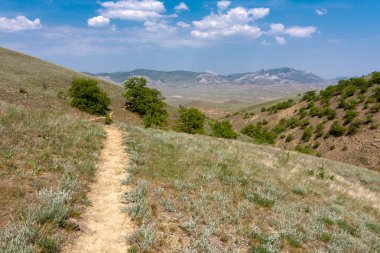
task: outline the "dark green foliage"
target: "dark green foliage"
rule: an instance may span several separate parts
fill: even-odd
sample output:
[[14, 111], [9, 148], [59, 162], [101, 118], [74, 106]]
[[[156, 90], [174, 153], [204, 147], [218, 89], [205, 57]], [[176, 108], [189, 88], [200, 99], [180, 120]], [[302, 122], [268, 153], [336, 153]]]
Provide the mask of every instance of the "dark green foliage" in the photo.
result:
[[287, 109], [288, 108], [294, 105], [294, 100], [292, 99], [290, 99], [284, 102], [279, 103], [270, 107], [265, 110], [272, 113], [275, 113], [281, 110]]
[[298, 145], [295, 150], [301, 153], [312, 155], [316, 154], [315, 153], [314, 149], [309, 145]]
[[238, 135], [237, 133], [233, 131], [232, 124], [228, 121], [224, 121], [220, 122], [216, 122], [216, 123], [212, 125], [212, 135], [216, 137], [219, 137], [231, 139], [236, 139]]
[[177, 121], [177, 125], [179, 130], [186, 133], [193, 134], [203, 134], [204, 132], [204, 125], [206, 118], [206, 117], [202, 112], [195, 108], [190, 108], [180, 107], [179, 112], [180, 115]]
[[43, 236], [38, 242], [38, 246], [40, 247], [40, 251], [38, 252], [45, 253], [59, 253], [60, 251], [60, 244], [58, 240], [53, 238], [49, 238], [45, 236]]
[[318, 124], [315, 131], [317, 139], [318, 138], [319, 138], [323, 136], [324, 134], [324, 130], [325, 126], [324, 123], [320, 123], [322, 124]]
[[352, 121], [347, 130], [347, 134], [349, 135], [353, 135], [356, 134], [362, 122], [358, 119], [356, 119]]
[[130, 111], [135, 112], [139, 114], [144, 117], [144, 123], [145, 127], [160, 126], [166, 126], [167, 122], [168, 114], [166, 110], [166, 105], [163, 97], [160, 91], [146, 87], [147, 81], [143, 78], [132, 77], [128, 79], [125, 83], [125, 87], [126, 91], [124, 95], [126, 99], [126, 106]]
[[380, 84], [380, 72], [373, 72], [371, 77], [370, 82], [373, 84]]
[[315, 100], [316, 96], [316, 91], [308, 91], [310, 92], [306, 92], [303, 97], [302, 100], [303, 101], [311, 101]]
[[312, 135], [313, 131], [313, 127], [312, 126], [308, 126], [310, 127], [305, 128], [304, 132], [302, 136], [302, 140], [306, 142], [309, 141]]
[[73, 80], [72, 85], [69, 90], [68, 94], [72, 98], [71, 103], [72, 106], [77, 108], [80, 110], [96, 115], [106, 115], [109, 110], [108, 107], [110, 105], [111, 101], [107, 94], [99, 88], [97, 84], [98, 84], [97, 80], [93, 79], [82, 78], [78, 78]]
[[310, 109], [309, 115], [312, 117], [322, 117], [324, 114], [324, 109], [321, 107], [312, 106]]
[[287, 127], [291, 128], [292, 129], [293, 129], [299, 126], [300, 122], [299, 119], [298, 119], [294, 117], [290, 118], [287, 122]]
[[302, 119], [307, 116], [307, 108], [303, 107], [301, 109], [300, 107], [299, 113], [300, 119]]
[[336, 137], [338, 137], [344, 135], [346, 133], [347, 129], [337, 121], [334, 121], [334, 122], [331, 127], [329, 131], [330, 134]]
[[167, 123], [168, 115], [165, 110], [157, 110], [151, 111], [153, 110], [149, 111], [148, 111], [146, 115], [144, 117], [144, 126], [148, 128], [151, 127], [163, 127], [167, 126], [168, 122]]
[[267, 128], [262, 126], [262, 124], [258, 124], [254, 125], [255, 124], [251, 124], [244, 127], [240, 132], [254, 139], [255, 142], [259, 144], [267, 143], [268, 144], [274, 144], [278, 134], [272, 131]]
[[286, 136], [286, 140], [285, 140], [287, 143], [292, 141], [293, 139], [294, 141], [294, 135], [293, 134], [289, 134]]
[[345, 124], [349, 124], [350, 123], [358, 116], [358, 112], [353, 110], [348, 110], [350, 111], [346, 111], [346, 113], [344, 117], [345, 123]]
[[376, 87], [378, 88], [375, 88], [373, 92], [373, 97], [377, 100], [375, 101], [380, 102], [380, 87]]
[[319, 239], [323, 242], [327, 243], [330, 242], [331, 238], [331, 235], [327, 233], [322, 233], [319, 237]]

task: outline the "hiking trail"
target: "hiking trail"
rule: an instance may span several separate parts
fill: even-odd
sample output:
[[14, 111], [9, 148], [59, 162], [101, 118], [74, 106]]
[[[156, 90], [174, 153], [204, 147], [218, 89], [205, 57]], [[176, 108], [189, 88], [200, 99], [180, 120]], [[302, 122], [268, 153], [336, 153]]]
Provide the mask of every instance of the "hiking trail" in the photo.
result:
[[115, 127], [106, 127], [107, 137], [104, 144], [104, 148], [102, 149], [99, 162], [94, 181], [88, 194], [91, 205], [87, 207], [80, 221], [80, 233], [74, 241], [63, 250], [64, 253], [98, 253], [102, 252], [123, 253], [127, 252], [128, 246], [124, 237], [134, 232], [134, 226], [127, 213], [122, 211], [125, 206], [123, 199], [123, 194], [130, 190], [129, 187], [122, 185], [121, 181], [127, 177], [127, 173], [125, 169], [128, 159], [123, 143], [123, 134], [121, 130]]

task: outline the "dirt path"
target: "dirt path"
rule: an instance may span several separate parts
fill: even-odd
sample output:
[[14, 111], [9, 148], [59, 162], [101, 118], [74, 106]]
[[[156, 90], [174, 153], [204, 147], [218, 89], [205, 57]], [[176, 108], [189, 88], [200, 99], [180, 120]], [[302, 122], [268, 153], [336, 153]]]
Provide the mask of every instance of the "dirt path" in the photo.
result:
[[86, 210], [82, 217], [80, 224], [81, 231], [74, 243], [66, 247], [62, 252], [69, 253], [104, 253], [108, 252], [113, 253], [123, 253], [127, 252], [128, 246], [124, 238], [133, 231], [133, 225], [126, 213], [121, 210], [124, 206], [122, 196], [124, 192], [129, 189], [121, 184], [121, 180], [127, 177], [125, 169], [127, 162], [127, 156], [122, 142], [123, 138], [121, 130], [111, 127], [106, 128], [107, 136], [104, 148], [101, 153], [100, 161], [95, 180], [88, 195], [91, 205]]

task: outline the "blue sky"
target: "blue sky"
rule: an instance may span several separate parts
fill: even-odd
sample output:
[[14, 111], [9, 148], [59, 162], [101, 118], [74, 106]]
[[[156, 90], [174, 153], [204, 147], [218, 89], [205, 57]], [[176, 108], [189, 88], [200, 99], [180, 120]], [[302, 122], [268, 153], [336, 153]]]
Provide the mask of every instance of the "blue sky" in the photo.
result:
[[290, 67], [310, 71], [327, 78], [349, 75], [361, 75], [380, 69], [380, 1], [370, 0], [311, 0], [307, 1], [293, 0], [215, 1], [191, 0], [115, 0], [111, 1], [99, 0], [0, 0], [0, 46], [6, 47], [33, 55], [76, 70], [94, 72], [131, 70], [138, 68], [147, 68], [159, 70], [173, 70], [180, 69], [198, 71], [212, 71], [223, 74], [254, 71], [265, 68]]

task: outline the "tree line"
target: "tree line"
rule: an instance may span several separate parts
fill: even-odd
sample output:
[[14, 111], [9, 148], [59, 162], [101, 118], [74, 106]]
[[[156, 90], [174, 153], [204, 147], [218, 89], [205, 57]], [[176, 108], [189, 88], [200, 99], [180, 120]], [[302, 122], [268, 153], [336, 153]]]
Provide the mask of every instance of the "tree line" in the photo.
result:
[[[167, 129], [169, 124], [169, 114], [167, 110], [167, 105], [164, 97], [159, 90], [153, 88], [147, 87], [147, 80], [139, 77], [130, 77], [124, 84], [125, 91], [123, 95], [126, 99], [125, 108], [140, 115], [143, 119], [145, 128], [160, 128]], [[69, 90], [69, 95], [71, 98], [71, 105], [83, 111], [96, 115], [105, 116], [108, 124], [110, 120], [109, 116], [111, 100], [106, 93], [99, 87], [97, 79], [85, 78], [78, 78], [73, 80], [71, 88]], [[188, 108], [180, 106], [178, 110], [179, 115], [172, 129], [179, 132], [184, 132], [190, 134], [206, 134], [205, 127], [207, 118], [205, 114], [195, 108]], [[236, 139], [238, 134], [233, 131], [231, 123], [227, 121], [215, 122], [210, 124], [213, 137], [218, 137]]]

